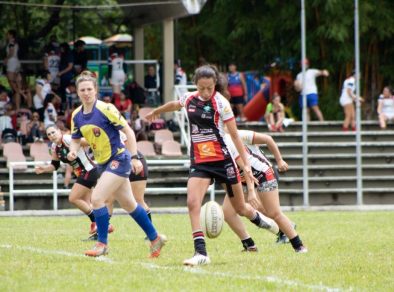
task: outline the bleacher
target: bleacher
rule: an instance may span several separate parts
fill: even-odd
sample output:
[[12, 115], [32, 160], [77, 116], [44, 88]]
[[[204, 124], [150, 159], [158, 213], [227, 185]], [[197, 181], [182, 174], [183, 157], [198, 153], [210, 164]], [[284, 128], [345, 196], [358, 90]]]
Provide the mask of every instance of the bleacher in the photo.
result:
[[[310, 204], [319, 206], [326, 205], [349, 205], [356, 204], [356, 159], [355, 132], [342, 132], [341, 127], [341, 122], [312, 122], [308, 124], [309, 164], [309, 188]], [[364, 121], [362, 125], [362, 148], [364, 204], [394, 204], [394, 130], [392, 125], [385, 131], [380, 130], [377, 121]], [[284, 133], [272, 133], [273, 137], [278, 144], [284, 158], [289, 164], [289, 172], [281, 175], [280, 182], [281, 204], [285, 206], [293, 206], [302, 205], [303, 186], [302, 165], [302, 126], [300, 122], [295, 122], [288, 127]], [[186, 192], [167, 192], [163, 194], [156, 190], [161, 187], [174, 188], [186, 187], [188, 168], [187, 164], [175, 165], [149, 165], [148, 191], [146, 193], [146, 201], [153, 207], [186, 206]], [[15, 195], [15, 210], [30, 209], [52, 209], [52, 194], [30, 194], [28, 190], [35, 189], [52, 189], [52, 174], [35, 175], [34, 168], [30, 167], [24, 171], [16, 171], [14, 177], [15, 182], [14, 189], [27, 190], [26, 193]], [[6, 204], [8, 210], [9, 174], [3, 154], [0, 159], [0, 181]], [[157, 154], [153, 156], [147, 156], [148, 161], [168, 159], [187, 159], [186, 148], [182, 147], [183, 156], [165, 156], [160, 153], [162, 149], [154, 148]], [[263, 123], [251, 122], [239, 125], [239, 129], [249, 129], [260, 132], [266, 132], [267, 128]], [[72, 207], [67, 200], [67, 194], [59, 194], [59, 209]], [[23, 146], [23, 151], [27, 161], [33, 161], [29, 146]], [[223, 191], [217, 186], [216, 194], [219, 198], [223, 197]], [[179, 141], [180, 133], [174, 133], [174, 140]], [[63, 181], [59, 178], [58, 187], [62, 189]], [[150, 140], [154, 143], [154, 134], [150, 133]]]

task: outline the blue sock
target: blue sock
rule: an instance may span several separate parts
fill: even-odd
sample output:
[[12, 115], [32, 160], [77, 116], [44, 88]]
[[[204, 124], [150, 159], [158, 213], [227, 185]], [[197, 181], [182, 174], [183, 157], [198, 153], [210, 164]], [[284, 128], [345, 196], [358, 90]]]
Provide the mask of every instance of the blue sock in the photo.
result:
[[108, 243], [108, 235], [109, 217], [108, 208], [105, 206], [99, 209], [94, 209], [93, 211], [95, 218], [97, 227], [98, 237], [98, 242], [100, 242], [106, 244]]
[[[145, 210], [141, 206], [137, 204], [137, 207], [133, 212], [129, 213], [130, 215], [144, 231], [149, 239], [151, 241], [155, 240], [158, 236], [157, 232], [149, 219], [149, 218]], [[96, 220], [97, 222], [97, 217]]]

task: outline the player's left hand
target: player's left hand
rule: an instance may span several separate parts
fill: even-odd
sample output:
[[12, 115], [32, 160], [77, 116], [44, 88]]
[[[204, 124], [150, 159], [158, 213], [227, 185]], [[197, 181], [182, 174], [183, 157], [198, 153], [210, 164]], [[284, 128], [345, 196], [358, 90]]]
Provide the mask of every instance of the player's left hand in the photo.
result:
[[143, 169], [143, 166], [141, 161], [137, 159], [132, 159], [131, 162], [132, 169], [135, 174], [139, 174]]
[[244, 174], [248, 176], [250, 180], [256, 184], [258, 184], [258, 180], [253, 176], [253, 172], [251, 170], [250, 166], [245, 165], [243, 168]]

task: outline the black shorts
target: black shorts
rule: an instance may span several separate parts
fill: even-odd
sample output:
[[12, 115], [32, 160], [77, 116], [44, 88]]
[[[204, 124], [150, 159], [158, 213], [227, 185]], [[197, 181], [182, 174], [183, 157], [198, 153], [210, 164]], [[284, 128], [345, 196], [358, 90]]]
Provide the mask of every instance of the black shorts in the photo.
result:
[[205, 178], [209, 178], [214, 179], [217, 183], [225, 184], [229, 192], [230, 197], [232, 195], [231, 186], [240, 182], [240, 177], [238, 169], [234, 161], [230, 158], [221, 161], [209, 162], [208, 163], [192, 164], [189, 171], [189, 178], [194, 177]]
[[87, 172], [83, 175], [78, 176], [76, 182], [77, 183], [86, 187], [89, 188], [89, 189], [94, 187], [97, 183], [98, 177], [99, 179], [99, 174], [97, 168], [93, 168], [93, 169]]
[[129, 177], [129, 181], [131, 182], [138, 181], [142, 181], [147, 180], [148, 176], [148, 168], [147, 163], [145, 159], [145, 157], [143, 157], [141, 153], [138, 154], [143, 158], [140, 160], [143, 166], [143, 168], [141, 172], [137, 175], [132, 171], [131, 172]]
[[245, 104], [245, 101], [244, 96], [232, 96], [230, 99], [230, 103], [235, 105], [238, 104]]

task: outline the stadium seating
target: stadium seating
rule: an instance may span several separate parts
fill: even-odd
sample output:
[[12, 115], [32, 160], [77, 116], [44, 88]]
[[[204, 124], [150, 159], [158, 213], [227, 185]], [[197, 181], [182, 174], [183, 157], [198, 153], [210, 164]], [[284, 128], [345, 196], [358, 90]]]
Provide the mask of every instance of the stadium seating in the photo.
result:
[[166, 129], [162, 129], [155, 132], [154, 137], [154, 141], [157, 145], [161, 146], [165, 140], [166, 141], [170, 140], [172, 141], [174, 140], [174, 136], [172, 132], [171, 131]]
[[47, 144], [42, 142], [35, 142], [30, 145], [30, 155], [34, 160], [35, 161], [49, 161], [51, 160], [51, 156], [49, 153], [49, 148]]
[[162, 149], [161, 151], [162, 155], [167, 156], [180, 156], [182, 155], [181, 146], [179, 142], [172, 140], [166, 140], [168, 141], [164, 141], [162, 145]]
[[[7, 161], [7, 167], [9, 162], [26, 162], [26, 157], [24, 156], [22, 146], [18, 143], [14, 142], [11, 142], [3, 144], [3, 154]], [[14, 166], [14, 169], [17, 170], [23, 171], [27, 169], [27, 165], [17, 165], [19, 166]]]
[[137, 144], [137, 149], [145, 156], [155, 156], [156, 154], [153, 143], [150, 141], [138, 141]]

